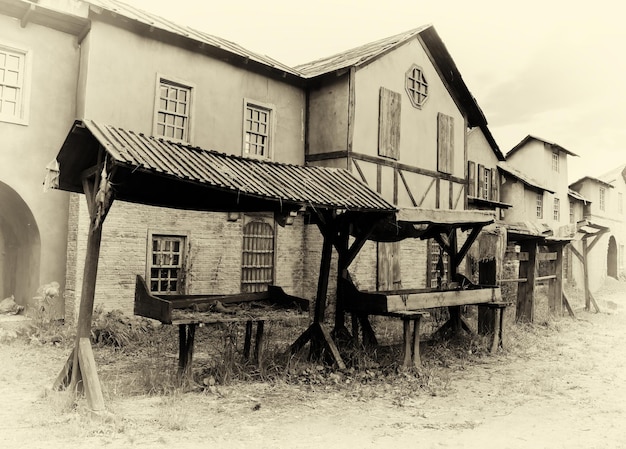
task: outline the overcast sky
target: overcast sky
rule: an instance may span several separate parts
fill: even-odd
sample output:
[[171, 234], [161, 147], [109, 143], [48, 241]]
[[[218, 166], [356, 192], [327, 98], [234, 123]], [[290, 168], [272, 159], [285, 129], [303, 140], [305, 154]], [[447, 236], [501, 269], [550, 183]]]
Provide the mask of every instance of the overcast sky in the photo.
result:
[[456, 63], [467, 85], [485, 114], [491, 131], [504, 154], [529, 133], [556, 143], [581, 156], [569, 159], [569, 181], [573, 182], [585, 175], [598, 176], [626, 162], [626, 44], [625, 7], [618, 0], [597, 0], [589, 3], [558, 0], [526, 0], [519, 2], [496, 0], [379, 0], [315, 0], [306, 2], [295, 0], [221, 0], [122, 0], [128, 3], [180, 23], [235, 42], [250, 50], [270, 56], [289, 65], [306, 62], [427, 24], [433, 24]]

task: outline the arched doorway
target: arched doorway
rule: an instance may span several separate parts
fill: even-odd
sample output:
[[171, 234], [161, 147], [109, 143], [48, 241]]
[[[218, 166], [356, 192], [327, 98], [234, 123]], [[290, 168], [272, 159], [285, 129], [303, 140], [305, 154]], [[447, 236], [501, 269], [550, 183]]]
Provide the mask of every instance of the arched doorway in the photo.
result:
[[617, 245], [614, 236], [610, 236], [608, 245], [607, 260], [607, 275], [617, 279], [617, 275], [618, 255]]
[[0, 181], [0, 293], [1, 299], [14, 295], [17, 303], [21, 305], [32, 305], [32, 299], [39, 285], [40, 263], [40, 254], [41, 248], [39, 231], [31, 210], [18, 193], [8, 185]]

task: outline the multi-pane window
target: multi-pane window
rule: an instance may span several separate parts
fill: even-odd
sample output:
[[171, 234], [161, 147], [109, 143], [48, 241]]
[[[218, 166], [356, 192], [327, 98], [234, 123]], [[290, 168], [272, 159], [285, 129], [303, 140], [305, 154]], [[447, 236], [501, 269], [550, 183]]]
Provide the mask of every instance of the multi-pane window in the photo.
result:
[[241, 287], [241, 292], [255, 292], [266, 291], [269, 285], [273, 283], [274, 271], [274, 231], [273, 227], [266, 219], [246, 217], [246, 220], [251, 220], [244, 225], [243, 230], [242, 270]]
[[421, 68], [414, 64], [406, 73], [406, 91], [413, 106], [420, 109], [427, 99], [428, 97], [428, 83]]
[[161, 235], [151, 235], [150, 266], [149, 265], [150, 274], [150, 288], [151, 292], [164, 294], [181, 292], [181, 279], [185, 238], [184, 236]]
[[448, 278], [449, 258], [447, 253], [442, 250], [438, 242], [431, 238], [428, 242], [428, 272], [427, 281], [430, 288], [437, 288], [448, 282]]
[[560, 221], [560, 199], [558, 198], [554, 198], [553, 211], [553, 219], [556, 221]]
[[482, 179], [480, 181], [482, 184], [482, 198], [485, 199], [489, 199], [491, 188], [491, 169], [486, 169], [486, 167], [483, 171], [482, 175]]
[[269, 159], [270, 155], [271, 109], [269, 108], [246, 102], [244, 114], [244, 137], [243, 152], [245, 156], [255, 156]]
[[537, 193], [536, 196], [536, 214], [537, 218], [542, 219], [543, 217], [543, 193]]
[[557, 151], [553, 151], [552, 154], [552, 170], [556, 172], [559, 172], [559, 152]]
[[189, 130], [191, 95], [191, 87], [160, 78], [159, 82], [155, 126], [155, 135], [167, 138], [187, 142], [189, 141]]
[[599, 209], [602, 211], [606, 210], [605, 209], [606, 193], [606, 189], [604, 187], [600, 187], [599, 192]]
[[571, 200], [569, 203], [569, 222], [571, 223], [575, 223], [575, 222], [574, 203]]
[[0, 46], [0, 120], [14, 122], [23, 120], [24, 100], [24, 86], [26, 54], [12, 50]]

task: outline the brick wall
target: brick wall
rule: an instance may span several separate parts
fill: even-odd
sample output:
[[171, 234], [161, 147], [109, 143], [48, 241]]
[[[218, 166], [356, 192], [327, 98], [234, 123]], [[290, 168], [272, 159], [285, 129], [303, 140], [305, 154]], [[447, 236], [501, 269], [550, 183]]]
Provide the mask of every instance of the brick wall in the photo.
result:
[[[187, 293], [192, 294], [236, 293], [240, 292], [243, 235], [242, 235], [243, 218], [230, 222], [225, 213], [212, 213], [143, 206], [118, 201], [114, 203], [104, 223], [96, 287], [95, 303], [107, 310], [119, 309], [128, 314], [133, 314], [135, 278], [138, 273], [146, 278], [149, 232], [188, 236], [188, 274]], [[74, 321], [78, 308], [83, 274], [88, 228], [88, 217], [84, 197], [73, 194], [70, 204], [70, 229], [68, 239], [68, 257], [66, 287], [66, 320]], [[290, 294], [303, 295], [303, 220], [298, 217], [293, 225], [282, 228], [276, 224], [276, 241], [275, 274], [276, 284], [282, 286]]]

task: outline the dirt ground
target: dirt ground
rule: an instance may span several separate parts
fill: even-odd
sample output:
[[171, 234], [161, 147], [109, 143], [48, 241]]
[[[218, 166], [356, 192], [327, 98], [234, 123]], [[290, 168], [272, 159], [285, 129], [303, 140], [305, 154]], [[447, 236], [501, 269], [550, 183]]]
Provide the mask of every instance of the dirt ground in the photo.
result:
[[[367, 388], [336, 388], [257, 382], [217, 388], [212, 391], [156, 396], [117, 395], [115, 377], [109, 375], [104, 389], [109, 418], [92, 418], [83, 406], [68, 408], [66, 394], [46, 392], [68, 356], [67, 348], [28, 344], [18, 340], [0, 345], [0, 448], [54, 448], [199, 447], [232, 448], [395, 448], [412, 447], [435, 448], [626, 448], [626, 283], [611, 281], [596, 296], [602, 310], [599, 314], [577, 310], [577, 319], [564, 318], [525, 328], [511, 329], [507, 350], [466, 363], [457, 361], [436, 372], [432, 387], [406, 394], [393, 385], [377, 385]], [[114, 373], [110, 366], [99, 366], [101, 370]], [[527, 331], [529, 338], [520, 338]]]

